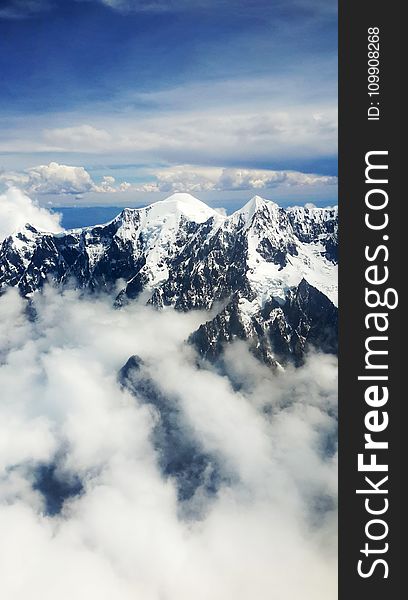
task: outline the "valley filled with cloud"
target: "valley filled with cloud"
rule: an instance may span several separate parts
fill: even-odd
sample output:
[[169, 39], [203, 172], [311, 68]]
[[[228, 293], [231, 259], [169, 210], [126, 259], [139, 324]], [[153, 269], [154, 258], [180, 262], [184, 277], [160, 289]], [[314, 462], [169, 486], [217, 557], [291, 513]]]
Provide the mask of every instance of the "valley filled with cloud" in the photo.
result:
[[[332, 356], [311, 355], [303, 368], [275, 375], [251, 356], [243, 343], [228, 348], [225, 374], [197, 366], [193, 349], [184, 343], [191, 331], [206, 317], [198, 312], [179, 314], [172, 310], [160, 312], [137, 303], [116, 311], [111, 298], [79, 296], [75, 290], [61, 292], [49, 288], [35, 299], [36, 319], [31, 318], [25, 302], [13, 289], [0, 298], [1, 329], [0, 366], [1, 405], [0, 554], [3, 571], [0, 581], [1, 596], [17, 600], [102, 598], [119, 600], [131, 598], [178, 600], [192, 598], [279, 599], [285, 597], [323, 599], [334, 597], [336, 580], [336, 362]], [[160, 440], [153, 433], [163, 415], [154, 407], [119, 384], [118, 373], [131, 355], [141, 356], [146, 374], [160, 390], [169, 406], [176, 404], [180, 436], [190, 436], [215, 465], [220, 478], [211, 492], [205, 486], [206, 470], [192, 496], [185, 500], [179, 498], [177, 476], [168, 476], [160, 469]], [[53, 464], [53, 477], [66, 485], [79, 480], [81, 490], [66, 499], [56, 514], [47, 514], [47, 492], [38, 488], [39, 468]]]

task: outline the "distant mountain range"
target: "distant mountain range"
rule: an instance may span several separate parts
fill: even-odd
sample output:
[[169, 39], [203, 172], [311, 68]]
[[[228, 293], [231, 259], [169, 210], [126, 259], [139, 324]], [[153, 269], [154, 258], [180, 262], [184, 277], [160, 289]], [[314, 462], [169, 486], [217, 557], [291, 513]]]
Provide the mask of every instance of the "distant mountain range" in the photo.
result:
[[56, 234], [37, 230], [29, 224], [3, 241], [0, 251], [0, 292], [10, 286], [17, 286], [23, 296], [30, 297], [48, 281], [56, 285], [70, 284], [82, 289], [115, 293], [117, 308], [137, 297], [158, 308], [170, 306], [178, 310], [211, 309], [211, 316], [190, 338], [202, 356], [212, 361], [219, 359], [225, 344], [236, 339], [247, 340], [256, 356], [274, 366], [290, 361], [300, 365], [309, 347], [332, 353], [337, 352], [337, 239], [338, 217], [337, 208], [296, 207], [285, 209], [256, 195], [243, 208], [226, 217], [190, 195], [179, 193], [141, 209], [125, 209], [109, 223], [71, 230]]

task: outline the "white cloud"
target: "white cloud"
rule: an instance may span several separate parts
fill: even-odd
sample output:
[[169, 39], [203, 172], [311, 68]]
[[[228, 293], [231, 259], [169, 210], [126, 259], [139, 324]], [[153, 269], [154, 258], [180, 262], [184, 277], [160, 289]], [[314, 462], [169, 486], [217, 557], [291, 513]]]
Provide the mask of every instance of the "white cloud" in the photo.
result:
[[[1, 364], [0, 439], [10, 440], [9, 423], [12, 423], [13, 444], [4, 446], [0, 493], [0, 557], [6, 571], [0, 582], [1, 597], [17, 600], [90, 600], [130, 600], [136, 598], [155, 600], [227, 600], [279, 600], [283, 597], [310, 600], [330, 600], [336, 598], [336, 516], [330, 505], [336, 498], [336, 459], [324, 454], [325, 439], [335, 431], [335, 420], [330, 416], [336, 405], [336, 365], [331, 357], [312, 357], [304, 369], [275, 376], [252, 358], [242, 344], [229, 349], [227, 363], [230, 374], [242, 387], [237, 393], [225, 378], [214, 372], [197, 369], [191, 349], [186, 348], [183, 341], [206, 315], [160, 312], [135, 304], [113, 311], [110, 299], [78, 297], [72, 290], [61, 295], [49, 289], [37, 301], [37, 322], [26, 319], [23, 302], [13, 290], [0, 298], [0, 342]], [[181, 415], [205, 449], [217, 455], [221, 468], [233, 476], [214, 497], [198, 496], [201, 518], [181, 519], [174, 481], [163, 476], [157, 463], [158, 449], [152, 445], [151, 429], [159, 416], [117, 386], [116, 373], [133, 352], [143, 357], [147, 371], [172, 403], [177, 400]], [[52, 517], [42, 515], [42, 496], [32, 488], [33, 468], [44, 461], [57, 461], [62, 475], [77, 473], [85, 483], [84, 493], [66, 503], [62, 514]], [[324, 497], [330, 509], [315, 514], [315, 499]]]
[[0, 175], [0, 180], [9, 185], [14, 185], [24, 188], [28, 193], [37, 194], [56, 194], [60, 193], [73, 194], [84, 193], [93, 189], [94, 183], [88, 172], [82, 167], [62, 165], [55, 162], [52, 162], [47, 165], [41, 165], [28, 169], [23, 172], [14, 172], [4, 173]]
[[336, 185], [337, 177], [303, 173], [295, 171], [285, 171], [229, 168], [207, 167], [197, 167], [189, 165], [179, 165], [154, 172], [155, 181], [136, 187], [137, 191], [186, 192], [195, 192], [241, 190], [256, 190], [272, 188], [279, 186], [300, 186], [298, 187]]
[[[16, 120], [13, 128], [7, 127], [2, 134], [0, 149], [28, 152], [48, 152], [91, 153], [114, 156], [118, 154], [135, 157], [145, 163], [149, 160], [185, 163], [191, 160], [198, 164], [210, 162], [229, 163], [235, 160], [260, 161], [283, 160], [291, 157], [305, 158], [335, 155], [337, 148], [337, 110], [334, 93], [328, 99], [327, 80], [335, 67], [331, 62], [321, 67], [323, 72], [316, 75], [314, 65], [307, 65], [307, 71], [266, 78], [260, 77], [244, 79], [204, 81], [157, 91], [125, 93], [117, 103], [101, 106], [91, 113], [36, 116], [21, 131], [21, 123]], [[305, 89], [304, 83], [305, 77], [309, 83]]]
[[220, 214], [224, 216], [227, 216], [227, 209], [224, 207], [215, 207], [214, 210]]
[[93, 191], [97, 192], [106, 193], [114, 193], [119, 190], [118, 189], [117, 187], [114, 187], [115, 182], [115, 178], [111, 176], [103, 176], [101, 183], [98, 185], [93, 185]]
[[[299, 107], [290, 104], [286, 107], [273, 110], [264, 108], [262, 102], [257, 112], [245, 110], [236, 102], [233, 110], [229, 107], [225, 114], [220, 114], [220, 107], [199, 112], [190, 107], [198, 90], [193, 94], [183, 111], [168, 110], [169, 106], [159, 93], [146, 98], [144, 102], [153, 103], [157, 97], [159, 104], [163, 104], [161, 111], [153, 117], [148, 115], [127, 115], [126, 120], [115, 120], [114, 124], [109, 118], [104, 118], [104, 127], [86, 124], [66, 128], [46, 129], [42, 135], [49, 151], [101, 153], [133, 153], [173, 162], [183, 162], [188, 156], [198, 163], [211, 160], [255, 159], [260, 160], [280, 159], [294, 154], [298, 157], [309, 158], [312, 153], [315, 157], [335, 153], [337, 144], [337, 111], [331, 107], [316, 105]], [[169, 107], [183, 91], [177, 90]], [[210, 94], [210, 90], [202, 92]]]
[[221, 189], [254, 189], [271, 188], [279, 185], [298, 186], [327, 185], [335, 185], [337, 182], [337, 177], [305, 173], [294, 171], [252, 170], [244, 169], [224, 169], [220, 179], [219, 185]]
[[41, 230], [57, 232], [62, 230], [60, 223], [61, 219], [59, 214], [53, 213], [43, 208], [39, 207], [37, 203], [31, 199], [20, 190], [15, 188], [10, 188], [5, 193], [0, 195], [0, 242], [6, 237], [15, 231], [24, 227], [27, 222]]
[[151, 181], [140, 184], [131, 184], [127, 182], [118, 182], [110, 175], [104, 175], [98, 184], [83, 167], [62, 165], [52, 161], [50, 164], [33, 167], [22, 172], [5, 172], [0, 175], [0, 182], [19, 187], [32, 194], [74, 194], [78, 199], [88, 192], [111, 194], [122, 192], [162, 192], [166, 193], [181, 192], [197, 193], [215, 191], [259, 190], [285, 186], [294, 188], [321, 187], [336, 185], [337, 181], [336, 177], [291, 171], [206, 167], [190, 165], [178, 165], [157, 170], [144, 170], [140, 176], [148, 177]]
[[[8, 573], [0, 580], [0, 596], [17, 600], [86, 600], [90, 598], [129, 600], [138, 597], [154, 600], [235, 599], [279, 600], [283, 597], [319, 600], [334, 600], [336, 591], [336, 458], [324, 452], [329, 438], [335, 440], [336, 364], [332, 357], [311, 356], [305, 368], [275, 375], [251, 356], [243, 343], [230, 347], [226, 354], [227, 373], [240, 391], [216, 371], [197, 369], [194, 352], [184, 344], [187, 337], [209, 314], [203, 313], [178, 314], [173, 311], [159, 312], [134, 302], [121, 310], [113, 310], [112, 297], [80, 297], [75, 291], [60, 292], [49, 288], [35, 297], [37, 320], [28, 317], [23, 299], [12, 289], [0, 298], [0, 516], [0, 560]], [[210, 497], [203, 486], [198, 488], [187, 513], [177, 500], [176, 481], [163, 475], [159, 467], [160, 448], [151, 433], [161, 414], [119, 387], [117, 373], [132, 353], [143, 357], [146, 371], [182, 420], [181, 434], [188, 429], [201, 448], [215, 458], [223, 478], [216, 495]], [[60, 515], [44, 516], [44, 497], [34, 484], [36, 467], [55, 463], [60, 477], [66, 480], [79, 477], [84, 487], [81, 494], [65, 503]], [[6, 234], [28, 220], [42, 228], [58, 229], [58, 218], [39, 208], [23, 193], [12, 188], [1, 199]], [[115, 185], [113, 177], [103, 179], [106, 186]], [[288, 564], [298, 577], [288, 577]], [[321, 499], [326, 510], [314, 508]]]
[[111, 141], [111, 135], [105, 130], [87, 124], [83, 124], [78, 126], [50, 129], [44, 130], [43, 135], [45, 141], [53, 145], [54, 147], [66, 150], [69, 149], [78, 149], [82, 147], [105, 148]]
[[127, 191], [131, 185], [126, 182], [115, 185], [115, 178], [111, 176], [103, 176], [101, 182], [96, 184], [84, 167], [64, 165], [52, 162], [47, 165], [41, 165], [27, 169], [22, 172], [5, 172], [0, 175], [0, 181], [7, 186], [14, 186], [23, 189], [28, 193], [37, 195], [50, 194], [56, 195], [61, 194], [72, 194], [81, 199], [82, 195], [88, 192], [105, 193], [115, 193], [119, 191]]

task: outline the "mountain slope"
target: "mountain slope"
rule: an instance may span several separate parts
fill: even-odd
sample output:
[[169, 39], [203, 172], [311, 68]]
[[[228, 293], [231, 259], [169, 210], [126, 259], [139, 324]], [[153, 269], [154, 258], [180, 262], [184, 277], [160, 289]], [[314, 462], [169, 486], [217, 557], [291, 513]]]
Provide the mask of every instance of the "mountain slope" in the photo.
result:
[[264, 362], [275, 367], [290, 360], [297, 366], [302, 364], [305, 353], [313, 348], [326, 352], [336, 354], [338, 349], [337, 340], [337, 329], [338, 323], [337, 308], [329, 299], [303, 279], [298, 286], [289, 290], [284, 303], [272, 297], [268, 301], [263, 307], [259, 307], [256, 302], [250, 302], [236, 294], [228, 304], [211, 320], [203, 324], [190, 337], [190, 341], [198, 350], [202, 357], [212, 362], [220, 358], [224, 345], [238, 339], [248, 341], [254, 354]]
[[[308, 206], [285, 209], [256, 195], [243, 207], [227, 218], [188, 194], [174, 194], [168, 198], [141, 209], [125, 209], [109, 223], [55, 234], [38, 231], [29, 225], [3, 241], [0, 251], [0, 290], [4, 291], [8, 286], [16, 286], [24, 296], [29, 296], [49, 281], [57, 285], [70, 284], [93, 291], [117, 292], [116, 305], [121, 305], [143, 294], [146, 301], [159, 308], [170, 306], [178, 310], [209, 309], [219, 308], [215, 320], [204, 324], [193, 340], [206, 358], [216, 358], [223, 343], [238, 338], [251, 340], [257, 353], [264, 361], [271, 362], [275, 347], [282, 349], [282, 356], [298, 362], [306, 348], [312, 344], [324, 348], [322, 337], [313, 332], [323, 327], [331, 340], [336, 323], [334, 314], [337, 294], [337, 209], [324, 209]], [[332, 323], [331, 331], [308, 310], [316, 301]], [[295, 323], [295, 297], [302, 316], [302, 325]], [[333, 352], [336, 348], [331, 342], [325, 345]]]

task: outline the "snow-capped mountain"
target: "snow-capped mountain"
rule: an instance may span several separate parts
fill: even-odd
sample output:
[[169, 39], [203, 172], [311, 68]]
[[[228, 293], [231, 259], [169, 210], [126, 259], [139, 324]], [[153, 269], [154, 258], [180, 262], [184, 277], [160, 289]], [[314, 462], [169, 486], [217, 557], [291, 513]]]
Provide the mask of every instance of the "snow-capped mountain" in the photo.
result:
[[337, 285], [337, 209], [310, 206], [285, 209], [256, 195], [244, 207], [227, 217], [214, 210], [189, 194], [174, 194], [168, 198], [140, 209], [125, 209], [110, 223], [55, 234], [39, 231], [29, 225], [3, 241], [0, 251], [0, 290], [16, 285], [24, 296], [29, 296], [48, 281], [58, 284], [72, 282], [80, 288], [112, 291], [120, 289], [115, 302], [118, 306], [144, 294], [147, 302], [159, 308], [169, 306], [185, 311], [193, 309], [218, 309], [216, 316], [202, 326], [191, 338], [204, 356], [214, 359], [218, 356], [223, 343], [238, 338], [250, 340], [256, 353], [268, 362], [275, 362], [275, 355], [300, 361], [308, 343], [335, 352]]

